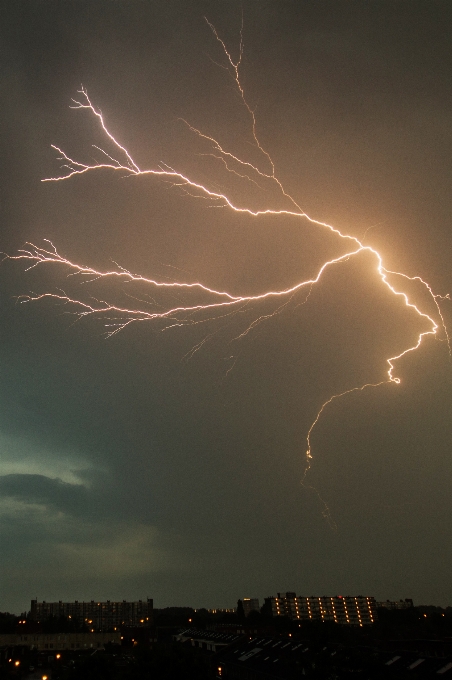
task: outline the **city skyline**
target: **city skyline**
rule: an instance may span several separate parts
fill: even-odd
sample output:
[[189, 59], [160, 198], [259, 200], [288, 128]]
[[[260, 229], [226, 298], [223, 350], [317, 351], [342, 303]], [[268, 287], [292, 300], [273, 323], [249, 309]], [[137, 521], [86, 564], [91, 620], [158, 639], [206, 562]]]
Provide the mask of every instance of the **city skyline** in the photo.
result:
[[[191, 609], [196, 612], [204, 609], [211, 613], [237, 612], [241, 601], [245, 618], [253, 611], [259, 612], [265, 610], [275, 616], [291, 616], [292, 610], [299, 609], [305, 613], [310, 606], [310, 602], [315, 600], [321, 603], [327, 600], [334, 601], [343, 599], [347, 600], [372, 601], [372, 608], [382, 608], [392, 610], [435, 606], [428, 603], [414, 603], [412, 598], [400, 598], [395, 600], [383, 599], [377, 599], [373, 596], [358, 594], [341, 594], [301, 595], [292, 590], [262, 597], [262, 606], [260, 606], [260, 599], [255, 597], [240, 597], [234, 606], [223, 607], [205, 606], [200, 607], [186, 602], [170, 605], [161, 604], [154, 608], [154, 598], [145, 597], [132, 602], [122, 599], [116, 601], [109, 599], [103, 602], [97, 599], [75, 600], [68, 601], [58, 600], [48, 601], [32, 598], [30, 608], [21, 606], [16, 612], [9, 612], [18, 616], [22, 614], [29, 614], [31, 620], [45, 619], [49, 617], [57, 617], [81, 618], [80, 620], [88, 620], [85, 615], [89, 618], [96, 618], [96, 606], [107, 611], [106, 617], [119, 616], [122, 610], [128, 616], [140, 619], [146, 609], [161, 611], [168, 609]], [[444, 609], [449, 605], [436, 605]], [[322, 604], [318, 611], [321, 612]]]

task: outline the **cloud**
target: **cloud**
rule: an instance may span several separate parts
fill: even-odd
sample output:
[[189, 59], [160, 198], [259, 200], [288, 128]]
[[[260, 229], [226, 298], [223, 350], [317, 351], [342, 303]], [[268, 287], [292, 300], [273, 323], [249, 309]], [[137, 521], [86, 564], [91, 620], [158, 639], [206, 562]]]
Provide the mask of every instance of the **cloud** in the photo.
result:
[[86, 469], [91, 467], [89, 463], [80, 452], [69, 448], [47, 447], [21, 434], [7, 434], [0, 431], [0, 475], [20, 475], [24, 474], [37, 475], [44, 475], [48, 477], [57, 478], [66, 483], [75, 484], [80, 483], [80, 477], [85, 476]]
[[[92, 491], [80, 485], [74, 485], [37, 475], [8, 475], [0, 478], [0, 569], [2, 590], [6, 591], [5, 585], [12, 582], [19, 584], [15, 592], [4, 598], [3, 607], [10, 608], [9, 599], [22, 601], [22, 608], [27, 606], [29, 598], [38, 594], [42, 599], [112, 597], [119, 581], [126, 583], [137, 577], [147, 582], [149, 574], [161, 570], [170, 557], [158, 543], [158, 533], [155, 527], [142, 523], [95, 516], [89, 508], [92, 504]], [[132, 598], [147, 594], [136, 592], [130, 584]], [[88, 507], [87, 516], [82, 515], [85, 503]]]
[[61, 510], [76, 512], [86, 500], [86, 488], [80, 484], [78, 485], [70, 484], [59, 479], [52, 479], [43, 475], [31, 474], [11, 474], [0, 477], [0, 495], [8, 497], [12, 497], [27, 503], [35, 503], [47, 505], [52, 505]]
[[129, 577], [133, 578], [138, 575], [147, 574], [161, 567], [164, 560], [164, 552], [155, 546], [157, 532], [155, 528], [144, 525], [133, 526], [124, 523], [110, 527], [106, 532], [105, 529], [95, 542], [65, 542], [57, 545], [57, 552], [63, 565], [68, 569], [76, 571], [78, 577], [88, 576], [94, 578], [102, 576], [110, 578]]

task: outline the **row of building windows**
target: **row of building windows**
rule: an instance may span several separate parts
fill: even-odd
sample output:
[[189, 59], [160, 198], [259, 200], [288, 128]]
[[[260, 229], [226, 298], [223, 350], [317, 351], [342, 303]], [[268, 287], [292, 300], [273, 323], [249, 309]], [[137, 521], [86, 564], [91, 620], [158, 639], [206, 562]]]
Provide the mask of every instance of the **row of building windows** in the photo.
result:
[[306, 597], [297, 596], [294, 592], [278, 593], [277, 597], [270, 597], [265, 599], [266, 605], [270, 606], [273, 616], [287, 616], [294, 620], [305, 620], [314, 619], [329, 620], [343, 624], [368, 625], [376, 621], [376, 602], [374, 597], [366, 597], [362, 596]]
[[151, 624], [153, 615], [153, 599], [130, 602], [125, 601], [117, 602], [77, 602], [49, 602], [32, 600], [30, 614], [33, 621], [44, 621], [52, 617], [64, 617], [76, 620], [80, 624], [85, 623], [100, 628], [124, 625], [130, 625], [134, 626]]

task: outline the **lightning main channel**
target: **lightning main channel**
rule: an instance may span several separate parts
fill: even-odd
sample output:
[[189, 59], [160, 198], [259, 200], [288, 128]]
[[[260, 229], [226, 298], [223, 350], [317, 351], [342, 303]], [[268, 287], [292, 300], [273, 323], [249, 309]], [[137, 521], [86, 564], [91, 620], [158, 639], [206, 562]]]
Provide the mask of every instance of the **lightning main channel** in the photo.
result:
[[[102, 270], [72, 261], [61, 255], [49, 240], [42, 247], [29, 242], [15, 255], [5, 255], [5, 259], [25, 261], [27, 270], [42, 266], [62, 268], [85, 284], [100, 280], [115, 280], [130, 284], [138, 283], [158, 293], [174, 291], [199, 295], [199, 302], [171, 305], [160, 299], [129, 297], [140, 304], [128, 307], [93, 297], [88, 302], [68, 295], [63, 291], [20, 296], [20, 302], [38, 301], [49, 298], [65, 305], [77, 318], [94, 317], [103, 319], [108, 338], [133, 323], [149, 321], [161, 324], [161, 330], [209, 322], [233, 315], [258, 303], [276, 303], [276, 308], [259, 316], [235, 339], [239, 339], [252, 332], [258, 324], [281, 313], [297, 292], [306, 289], [307, 298], [326, 270], [363, 253], [370, 254], [379, 278], [386, 288], [417, 316], [425, 329], [419, 331], [415, 342], [397, 354], [385, 359], [387, 365], [386, 378], [378, 382], [359, 385], [329, 397], [320, 407], [306, 435], [306, 460], [302, 481], [303, 485], [310, 469], [312, 458], [312, 435], [325, 410], [332, 402], [349, 394], [385, 384], [400, 384], [400, 379], [395, 373], [395, 363], [406, 355], [417, 350], [427, 336], [438, 337], [438, 331], [442, 332], [451, 355], [450, 340], [439, 301], [450, 300], [449, 295], [436, 295], [429, 284], [420, 277], [387, 269], [379, 252], [354, 236], [344, 233], [332, 225], [310, 217], [284, 188], [277, 176], [273, 160], [258, 138], [255, 113], [247, 101], [241, 77], [243, 50], [243, 17], [240, 33], [239, 55], [235, 60], [214, 26], [206, 19], [207, 24], [221, 49], [226, 66], [222, 65], [231, 78], [250, 123], [252, 143], [262, 159], [260, 165], [241, 158], [226, 148], [216, 139], [182, 119], [190, 133], [212, 147], [209, 155], [227, 171], [246, 182], [270, 181], [287, 207], [252, 209], [206, 183], [202, 183], [162, 162], [151, 168], [141, 169], [129, 151], [109, 130], [102, 113], [92, 102], [83, 86], [72, 101], [71, 108], [85, 111], [97, 119], [103, 134], [113, 149], [109, 152], [96, 145], [91, 145], [100, 155], [101, 161], [88, 164], [74, 158], [56, 145], [52, 145], [61, 164], [59, 174], [41, 180], [45, 182], [69, 181], [80, 175], [102, 171], [119, 173], [123, 176], [149, 176], [166, 182], [193, 197], [203, 197], [211, 207], [222, 207], [234, 213], [245, 213], [256, 219], [265, 215], [286, 215], [305, 221], [334, 234], [347, 246], [345, 252], [323, 263], [315, 276], [280, 290], [268, 290], [256, 295], [236, 295], [210, 287], [199, 281], [163, 281], [135, 274], [115, 263], [111, 270]], [[436, 320], [411, 300], [406, 292], [395, 285], [394, 280], [415, 282], [423, 287], [433, 302], [436, 310]], [[190, 351], [191, 356], [219, 331], [213, 331]], [[324, 516], [330, 514], [324, 501]]]

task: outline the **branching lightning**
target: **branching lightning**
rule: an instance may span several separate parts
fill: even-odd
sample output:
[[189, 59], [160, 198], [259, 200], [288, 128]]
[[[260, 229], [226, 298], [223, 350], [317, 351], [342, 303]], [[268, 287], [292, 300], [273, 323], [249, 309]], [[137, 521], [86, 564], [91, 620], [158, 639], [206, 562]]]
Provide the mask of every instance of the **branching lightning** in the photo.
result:
[[[92, 103], [85, 88], [81, 88], [76, 99], [72, 100], [71, 108], [85, 111], [95, 117], [114, 150], [109, 153], [98, 146], [92, 145], [101, 156], [101, 162], [86, 164], [72, 157], [58, 146], [52, 146], [62, 163], [58, 175], [41, 180], [45, 182], [58, 182], [70, 180], [79, 175], [102, 171], [112, 171], [128, 176], [149, 176], [167, 182], [194, 197], [203, 198], [213, 207], [221, 207], [236, 213], [246, 213], [256, 219], [264, 215], [288, 215], [311, 223], [336, 235], [347, 247], [345, 252], [323, 263], [314, 277], [281, 290], [268, 290], [256, 295], [235, 296], [226, 291], [214, 289], [198, 281], [160, 281], [135, 274], [117, 264], [110, 270], [101, 270], [69, 260], [61, 255], [50, 241], [43, 247], [29, 243], [15, 255], [6, 257], [12, 260], [23, 260], [30, 269], [40, 266], [55, 266], [67, 270], [69, 276], [78, 276], [84, 285], [103, 279], [121, 280], [125, 283], [139, 283], [157, 293], [167, 291], [199, 294], [199, 302], [173, 305], [161, 300], [131, 298], [140, 304], [135, 307], [125, 307], [94, 297], [88, 302], [67, 295], [63, 292], [34, 294], [20, 297], [22, 302], [37, 301], [50, 298], [64, 304], [79, 318], [95, 317], [104, 319], [107, 336], [112, 336], [132, 323], [148, 321], [160, 322], [162, 330], [230, 317], [258, 303], [276, 301], [276, 307], [252, 321], [234, 340], [238, 340], [254, 330], [258, 324], [281, 313], [297, 292], [306, 289], [306, 301], [326, 270], [365, 252], [372, 257], [378, 277], [391, 294], [403, 300], [405, 306], [418, 316], [421, 328], [414, 343], [393, 356], [386, 358], [387, 369], [385, 378], [378, 382], [360, 385], [331, 396], [321, 406], [307, 434], [306, 462], [303, 483], [311, 466], [312, 454], [311, 443], [313, 432], [327, 407], [334, 401], [349, 394], [389, 383], [400, 384], [400, 379], [395, 373], [395, 366], [398, 360], [419, 348], [425, 337], [443, 335], [451, 354], [450, 341], [439, 301], [450, 300], [448, 295], [442, 296], [435, 294], [429, 284], [418, 276], [411, 276], [385, 268], [381, 254], [361, 240], [323, 222], [310, 218], [286, 191], [277, 176], [272, 158], [259, 141], [255, 113], [247, 101], [240, 74], [243, 55], [243, 20], [240, 33], [239, 56], [235, 60], [214, 26], [206, 20], [222, 51], [227, 66], [221, 65], [229, 73], [250, 122], [253, 143], [262, 160], [262, 167], [241, 158], [225, 148], [218, 140], [185, 121], [188, 130], [212, 148], [208, 154], [226, 170], [248, 183], [271, 182], [287, 207], [279, 209], [264, 206], [258, 211], [240, 203], [206, 183], [201, 183], [162, 162], [150, 169], [141, 169], [129, 152], [108, 129], [102, 113]], [[435, 318], [421, 309], [393, 281], [407, 281], [419, 283], [430, 297], [436, 310]], [[222, 328], [211, 332], [188, 353], [189, 358]], [[235, 366], [236, 357], [229, 357], [234, 360], [227, 373]]]

